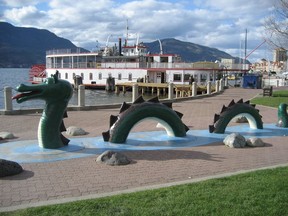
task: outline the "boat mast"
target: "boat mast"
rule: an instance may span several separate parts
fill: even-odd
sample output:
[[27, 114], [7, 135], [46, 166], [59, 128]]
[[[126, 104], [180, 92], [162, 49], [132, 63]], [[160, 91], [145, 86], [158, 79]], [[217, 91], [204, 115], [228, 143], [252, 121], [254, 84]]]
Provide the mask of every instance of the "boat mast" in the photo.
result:
[[245, 30], [245, 41], [244, 54], [244, 58], [245, 56], [244, 61], [243, 63], [245, 64], [246, 63], [247, 49], [247, 27]]
[[126, 35], [125, 46], [127, 46], [127, 43], [129, 35], [128, 30], [129, 30], [128, 23], [128, 19], [126, 19]]

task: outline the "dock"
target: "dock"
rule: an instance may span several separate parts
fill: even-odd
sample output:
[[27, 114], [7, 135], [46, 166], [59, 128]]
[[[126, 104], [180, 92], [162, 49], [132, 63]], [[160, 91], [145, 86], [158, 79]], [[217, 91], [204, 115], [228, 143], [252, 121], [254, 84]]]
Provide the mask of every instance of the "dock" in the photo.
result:
[[[163, 95], [164, 96], [168, 94], [169, 87], [169, 83], [152, 83], [132, 82], [125, 82], [127, 83], [116, 84], [115, 87], [115, 91], [118, 95], [121, 91], [124, 93], [127, 91], [131, 91], [133, 86], [133, 85], [137, 84], [139, 93], [145, 95], [145, 93], [157, 94], [157, 96]], [[175, 94], [176, 98], [179, 97], [187, 97], [192, 96], [192, 93], [193, 85], [185, 84], [173, 84], [173, 91]], [[201, 86], [199, 85], [195, 88], [197, 88], [197, 92], [206, 92], [206, 85], [204, 86], [205, 85]]]

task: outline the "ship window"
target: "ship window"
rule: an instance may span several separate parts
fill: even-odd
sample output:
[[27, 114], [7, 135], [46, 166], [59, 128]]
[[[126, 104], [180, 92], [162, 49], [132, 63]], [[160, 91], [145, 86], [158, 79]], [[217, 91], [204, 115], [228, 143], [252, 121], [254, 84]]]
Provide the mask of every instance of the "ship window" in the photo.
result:
[[132, 81], [132, 73], [129, 73], [128, 77], [128, 81]]
[[61, 79], [61, 73], [58, 73], [58, 78]]
[[180, 75], [182, 74], [174, 74], [173, 77], [173, 81], [181, 81], [182, 76]]
[[98, 79], [101, 80], [102, 80], [102, 75], [101, 71], [98, 75]]
[[193, 76], [195, 81], [196, 83], [198, 79], [198, 74], [194, 74]]
[[184, 81], [189, 81], [191, 76], [191, 74], [184, 74]]
[[205, 74], [200, 74], [200, 78], [201, 82], [205, 82], [207, 79], [207, 75]]
[[81, 75], [82, 79], [84, 79], [84, 74], [82, 72]]
[[92, 80], [93, 80], [93, 74], [91, 73], [89, 73], [89, 79]]
[[68, 79], [68, 73], [65, 73], [65, 79]]
[[63, 57], [63, 68], [69, 68], [70, 66], [69, 57]]
[[122, 78], [122, 74], [120, 73], [118, 73], [118, 80], [121, 80]]

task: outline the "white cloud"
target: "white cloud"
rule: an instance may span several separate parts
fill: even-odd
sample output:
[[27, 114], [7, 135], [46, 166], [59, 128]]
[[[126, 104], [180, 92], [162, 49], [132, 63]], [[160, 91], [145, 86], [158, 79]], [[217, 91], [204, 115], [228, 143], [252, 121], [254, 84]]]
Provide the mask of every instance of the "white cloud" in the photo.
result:
[[[130, 31], [140, 32], [142, 41], [151, 41], [160, 38], [166, 38], [171, 37], [207, 46], [214, 47], [227, 52], [233, 55], [239, 56], [240, 41], [244, 39], [244, 34], [246, 27], [249, 31], [248, 38], [248, 49], [251, 50], [263, 41], [263, 20], [271, 11], [274, 2], [270, 0], [262, 0], [261, 2], [248, 0], [208, 0], [202, 1], [196, 0], [192, 1], [184, 0], [180, 1], [164, 0], [99, 0], [95, 1], [85, 0], [78, 1], [64, 0], [40, 0], [36, 1], [24, 0], [4, 0], [6, 3], [6, 8], [4, 12], [3, 19], [17, 26], [29, 26], [47, 29], [62, 37], [67, 38], [77, 45], [90, 49], [96, 46], [96, 40], [104, 45], [108, 36], [112, 34], [116, 40], [121, 35], [125, 34], [126, 22], [128, 18]], [[262, 52], [259, 50], [255, 54], [258, 59]]]
[[24, 27], [26, 25], [33, 25], [37, 19], [41, 18], [44, 15], [43, 12], [36, 10], [38, 9], [34, 6], [24, 6], [26, 7], [18, 8], [14, 8], [10, 10], [5, 11], [4, 14], [4, 18], [5, 16], [7, 20], [10, 21], [18, 23], [23, 23]]
[[9, 7], [21, 7], [25, 6], [34, 5], [36, 1], [36, 3], [39, 1], [29, 0], [3, 0], [3, 3], [1, 4], [4, 4], [8, 6]]

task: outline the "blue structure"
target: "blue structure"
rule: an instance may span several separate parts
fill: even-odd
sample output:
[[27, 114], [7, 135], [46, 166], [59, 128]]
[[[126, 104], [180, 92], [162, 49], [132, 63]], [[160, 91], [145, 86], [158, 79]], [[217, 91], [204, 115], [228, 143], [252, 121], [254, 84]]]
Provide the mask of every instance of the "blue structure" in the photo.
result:
[[243, 77], [242, 87], [245, 88], [249, 88], [258, 89], [262, 88], [262, 76], [261, 76], [257, 74], [245, 74]]

